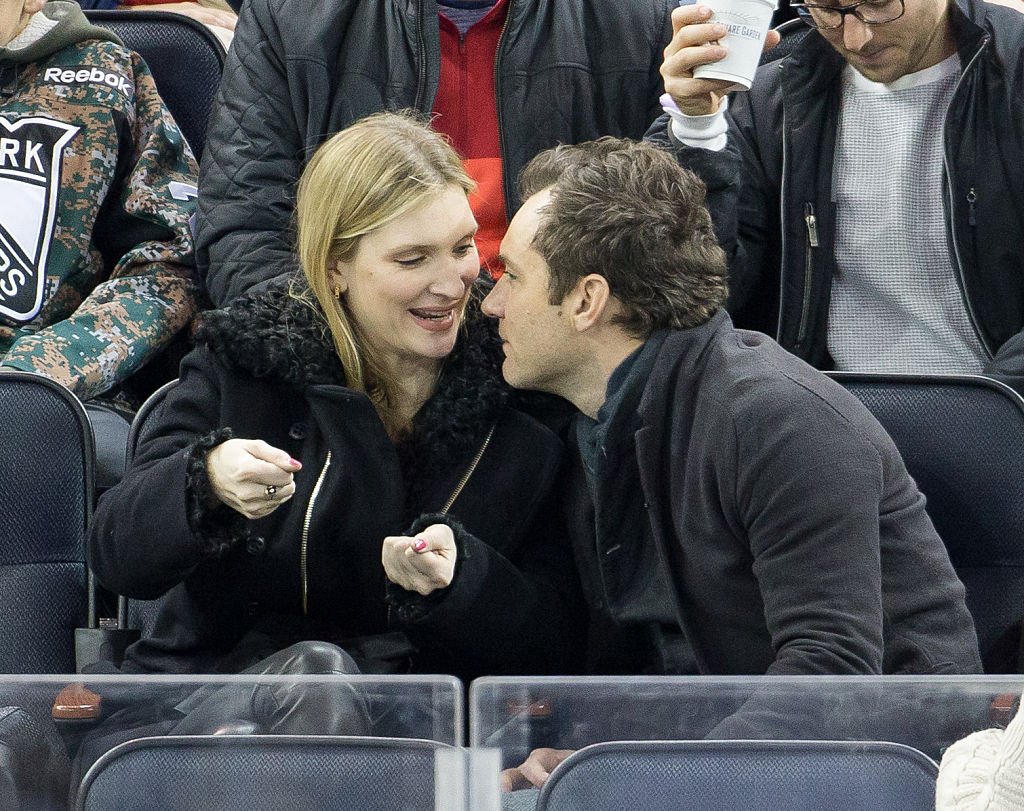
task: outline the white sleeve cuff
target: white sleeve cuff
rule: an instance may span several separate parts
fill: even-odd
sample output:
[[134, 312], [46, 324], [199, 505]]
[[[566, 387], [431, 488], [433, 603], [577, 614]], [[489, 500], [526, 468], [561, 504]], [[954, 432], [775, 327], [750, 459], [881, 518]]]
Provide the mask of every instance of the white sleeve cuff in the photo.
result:
[[728, 97], [722, 99], [717, 111], [708, 115], [696, 116], [687, 115], [680, 111], [672, 98], [666, 92], [660, 99], [663, 109], [670, 117], [669, 127], [673, 137], [686, 146], [717, 151], [723, 150], [726, 146], [728, 125], [725, 115], [728, 104]]

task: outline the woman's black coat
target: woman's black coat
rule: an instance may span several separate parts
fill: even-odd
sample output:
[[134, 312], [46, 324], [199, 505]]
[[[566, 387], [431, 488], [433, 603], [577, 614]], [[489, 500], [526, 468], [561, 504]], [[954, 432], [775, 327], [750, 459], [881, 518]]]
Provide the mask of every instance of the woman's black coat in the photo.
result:
[[[394, 446], [368, 397], [348, 388], [319, 313], [281, 287], [238, 300], [231, 308], [207, 314], [197, 334], [198, 347], [182, 362], [180, 382], [171, 392], [153, 431], [147, 433], [124, 480], [101, 498], [90, 537], [89, 562], [101, 584], [136, 599], [166, 595], [152, 634], [129, 649], [125, 669], [162, 672], [233, 672], [252, 664], [254, 659], [305, 638], [349, 645], [353, 638], [404, 629], [420, 649], [410, 662], [413, 671], [453, 673], [467, 679], [486, 674], [568, 673], [577, 667], [580, 607], [575, 569], [553, 496], [563, 448], [555, 434], [510, 404], [511, 393], [500, 378], [501, 349], [490, 323], [471, 305], [467, 331], [445, 363], [436, 393], [417, 415], [411, 439]], [[265, 441], [302, 461], [293, 498], [266, 518], [249, 521], [225, 506], [210, 510], [201, 506], [209, 487], [204, 464], [206, 450], [229, 435]], [[440, 519], [454, 527], [458, 549], [453, 585], [426, 598], [386, 583], [380, 556], [385, 536], [408, 534]], [[466, 472], [493, 424], [494, 432], [480, 462], [446, 517], [436, 516]]]

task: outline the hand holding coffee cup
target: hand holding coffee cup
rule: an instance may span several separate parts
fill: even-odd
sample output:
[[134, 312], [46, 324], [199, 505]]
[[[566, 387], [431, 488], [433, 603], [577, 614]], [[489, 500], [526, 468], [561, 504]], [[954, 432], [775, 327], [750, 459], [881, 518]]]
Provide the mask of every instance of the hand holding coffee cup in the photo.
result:
[[[711, 0], [707, 3], [682, 5], [672, 12], [673, 38], [665, 49], [661, 72], [667, 92], [684, 114], [694, 116], [714, 113], [727, 93], [735, 89], [749, 89], [762, 51], [779, 43], [779, 33], [768, 29], [776, 0]], [[760, 15], [751, 20], [753, 10]], [[729, 10], [739, 8], [738, 15]]]

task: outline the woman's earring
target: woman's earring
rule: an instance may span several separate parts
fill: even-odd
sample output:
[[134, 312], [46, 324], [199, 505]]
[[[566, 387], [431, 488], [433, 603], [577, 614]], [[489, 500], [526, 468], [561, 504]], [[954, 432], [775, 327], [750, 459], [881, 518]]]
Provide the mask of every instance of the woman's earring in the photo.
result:
[[337, 300], [340, 300], [342, 293], [341, 287], [339, 284], [335, 284], [332, 291], [334, 296]]

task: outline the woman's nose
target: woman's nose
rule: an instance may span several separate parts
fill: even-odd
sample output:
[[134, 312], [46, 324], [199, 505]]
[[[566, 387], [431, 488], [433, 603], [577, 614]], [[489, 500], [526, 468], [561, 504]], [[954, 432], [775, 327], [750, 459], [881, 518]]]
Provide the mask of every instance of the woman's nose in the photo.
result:
[[461, 298], [467, 288], [475, 279], [478, 273], [475, 260], [467, 262], [464, 258], [453, 257], [444, 261], [431, 286], [431, 292], [451, 298]]

